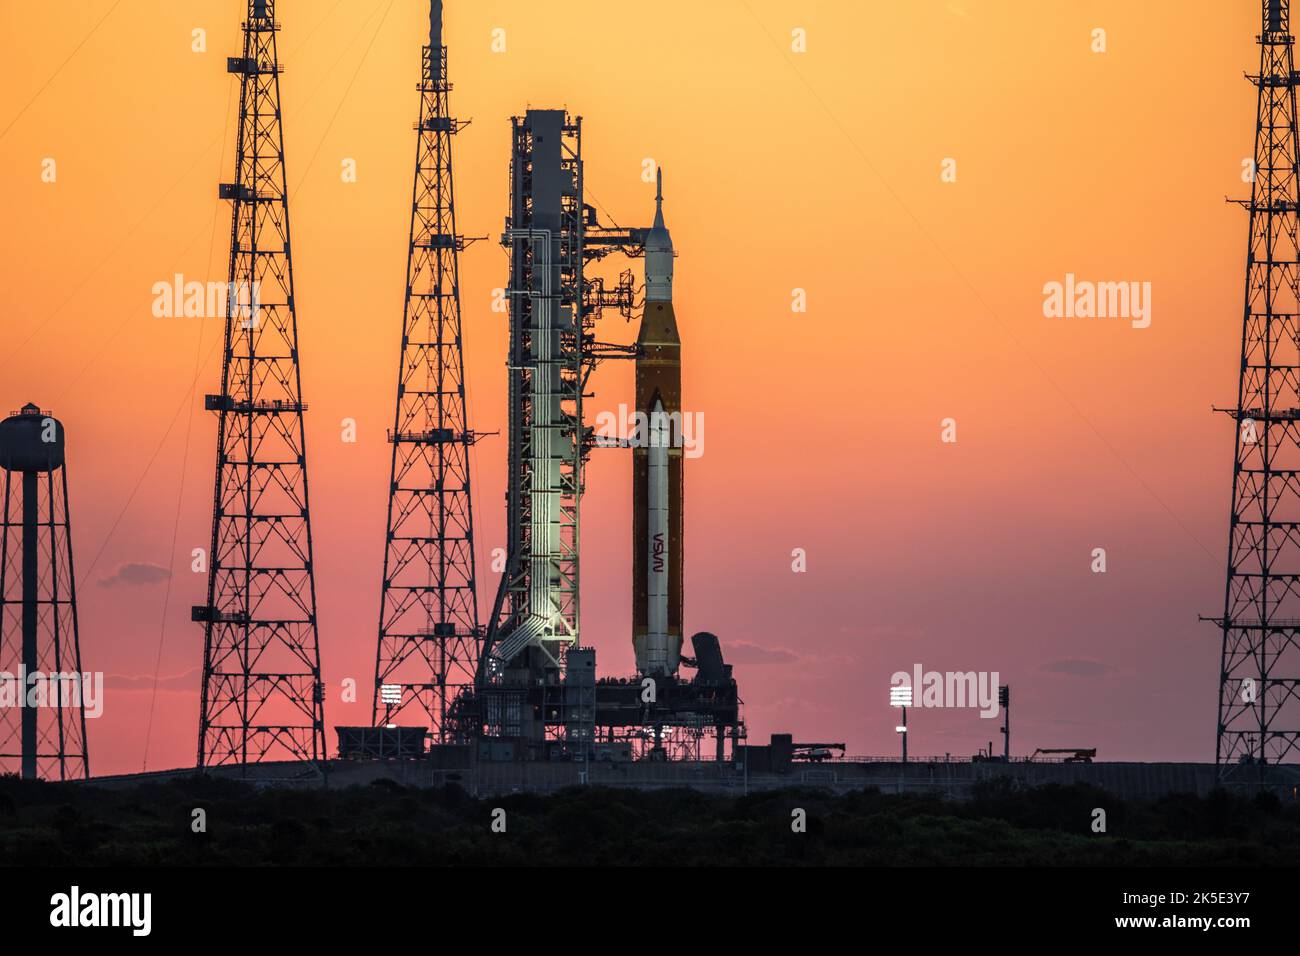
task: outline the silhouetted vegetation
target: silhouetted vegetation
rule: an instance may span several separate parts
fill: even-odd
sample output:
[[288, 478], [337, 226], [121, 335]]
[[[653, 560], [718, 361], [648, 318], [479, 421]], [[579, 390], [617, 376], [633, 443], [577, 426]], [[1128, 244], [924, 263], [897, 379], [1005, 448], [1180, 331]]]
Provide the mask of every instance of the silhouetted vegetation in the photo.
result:
[[[22, 781], [0, 776], [0, 862], [11, 865], [650, 865], [973, 864], [1196, 865], [1291, 864], [1300, 852], [1300, 806], [1269, 796], [1250, 798], [1216, 792], [1207, 798], [1174, 795], [1152, 802], [1125, 802], [1086, 784], [1016, 790], [998, 782], [979, 786], [968, 803], [866, 790], [839, 796], [813, 790], [768, 791], [741, 797], [714, 797], [690, 790], [649, 791], [578, 788], [547, 796], [520, 794], [477, 800], [455, 785], [439, 789], [411, 789], [390, 782], [343, 790], [258, 789], [230, 780], [194, 777], [119, 789]], [[494, 807], [505, 809], [506, 833], [491, 831]], [[792, 811], [806, 810], [806, 833], [792, 832]], [[1105, 809], [1107, 833], [1093, 833], [1094, 808]], [[206, 812], [206, 833], [194, 833], [191, 825], [196, 808]]]

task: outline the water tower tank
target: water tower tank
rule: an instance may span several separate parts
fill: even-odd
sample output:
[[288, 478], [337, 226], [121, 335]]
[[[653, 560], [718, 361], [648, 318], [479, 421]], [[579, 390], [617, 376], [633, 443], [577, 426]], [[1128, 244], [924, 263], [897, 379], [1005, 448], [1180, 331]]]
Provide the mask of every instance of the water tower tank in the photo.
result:
[[64, 465], [65, 443], [64, 429], [61, 422], [40, 410], [39, 406], [29, 402], [19, 411], [0, 422], [0, 468], [18, 472], [40, 472], [51, 471]]

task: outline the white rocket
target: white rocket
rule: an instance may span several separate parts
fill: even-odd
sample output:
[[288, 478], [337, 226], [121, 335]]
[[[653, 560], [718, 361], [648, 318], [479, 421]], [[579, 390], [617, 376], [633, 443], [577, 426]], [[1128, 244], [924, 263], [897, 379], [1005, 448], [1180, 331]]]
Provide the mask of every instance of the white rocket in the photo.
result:
[[683, 465], [681, 437], [681, 347], [672, 299], [674, 249], [662, 212], [662, 172], [657, 181], [656, 214], [645, 244], [645, 277], [646, 299], [638, 340], [639, 352], [636, 362], [636, 408], [647, 417], [634, 448], [633, 529], [633, 639], [639, 673], [651, 675], [675, 675], [679, 667], [683, 633]]

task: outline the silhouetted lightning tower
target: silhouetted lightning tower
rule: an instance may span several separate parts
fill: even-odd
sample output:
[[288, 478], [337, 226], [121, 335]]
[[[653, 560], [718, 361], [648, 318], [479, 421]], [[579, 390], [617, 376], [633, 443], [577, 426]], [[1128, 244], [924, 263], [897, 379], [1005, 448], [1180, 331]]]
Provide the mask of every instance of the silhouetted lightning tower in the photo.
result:
[[220, 186], [220, 196], [234, 201], [221, 395], [206, 397], [206, 407], [219, 412], [218, 453], [207, 606], [194, 608], [194, 619], [206, 623], [198, 766], [277, 759], [316, 759], [325, 757], [323, 698], [319, 657], [301, 393], [280, 108], [273, 0], [249, 0], [242, 57], [228, 58], [228, 72], [239, 74], [241, 85], [235, 183]]
[[468, 450], [477, 438], [467, 427], [457, 257], [465, 242], [456, 232], [452, 174], [452, 138], [459, 126], [448, 111], [447, 52], [441, 37], [442, 0], [430, 0], [430, 42], [423, 50], [408, 266], [394, 428], [388, 435], [393, 447], [373, 712], [376, 725], [395, 723], [403, 716], [428, 721], [435, 741], [449, 740], [448, 708], [461, 689], [473, 685], [482, 639], [478, 621]]
[[1259, 74], [1251, 79], [1259, 87], [1253, 191], [1247, 206], [1250, 216], [1239, 398], [1233, 415], [1238, 424], [1225, 605], [1221, 623], [1223, 635], [1216, 758], [1221, 778], [1249, 782], [1265, 781], [1264, 765], [1300, 759], [1300, 371], [1300, 294], [1300, 246], [1297, 242], [1297, 146], [1295, 77], [1288, 0], [1264, 0]]

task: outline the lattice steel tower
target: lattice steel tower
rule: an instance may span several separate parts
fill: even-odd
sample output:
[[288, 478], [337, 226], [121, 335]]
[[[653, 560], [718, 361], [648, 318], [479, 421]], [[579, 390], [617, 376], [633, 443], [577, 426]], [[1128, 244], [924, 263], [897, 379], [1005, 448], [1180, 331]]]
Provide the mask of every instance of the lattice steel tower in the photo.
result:
[[320, 759], [325, 757], [323, 691], [319, 657], [301, 389], [281, 121], [274, 0], [249, 0], [242, 56], [228, 58], [227, 71], [240, 76], [240, 110], [234, 183], [220, 185], [219, 195], [233, 202], [228, 295], [221, 394], [206, 396], [206, 408], [219, 412], [218, 449], [207, 604], [194, 608], [193, 619], [204, 623], [204, 662], [197, 765], [258, 762], [264, 759]]
[[1222, 644], [1216, 760], [1222, 780], [1258, 784], [1269, 780], [1268, 766], [1300, 759], [1300, 351], [1300, 245], [1297, 241], [1297, 181], [1296, 76], [1293, 66], [1293, 37], [1289, 32], [1289, 0], [1263, 0], [1259, 73], [1250, 79], [1259, 87], [1253, 184], [1248, 202], [1249, 230], [1239, 398], [1231, 413], [1237, 424], [1233, 498], [1224, 611], [1221, 620]]
[[456, 231], [452, 173], [452, 139], [460, 126], [448, 110], [447, 51], [442, 42], [442, 1], [431, 0], [429, 44], [423, 48], [407, 276], [394, 425], [388, 436], [393, 448], [373, 709], [376, 726], [418, 718], [429, 723], [433, 741], [446, 742], [454, 735], [447, 714], [458, 693], [473, 685], [483, 637], [478, 617], [468, 450], [478, 437], [467, 426], [459, 286], [458, 255], [466, 243]]
[[[11, 772], [16, 767], [23, 778], [63, 780], [89, 777], [85, 720], [85, 683], [82, 676], [68, 501], [63, 424], [31, 402], [0, 423], [0, 467], [3, 471], [3, 506], [0, 535], [0, 671], [17, 695], [17, 706], [0, 706], [0, 772]], [[32, 686], [18, 675], [37, 680]]]

